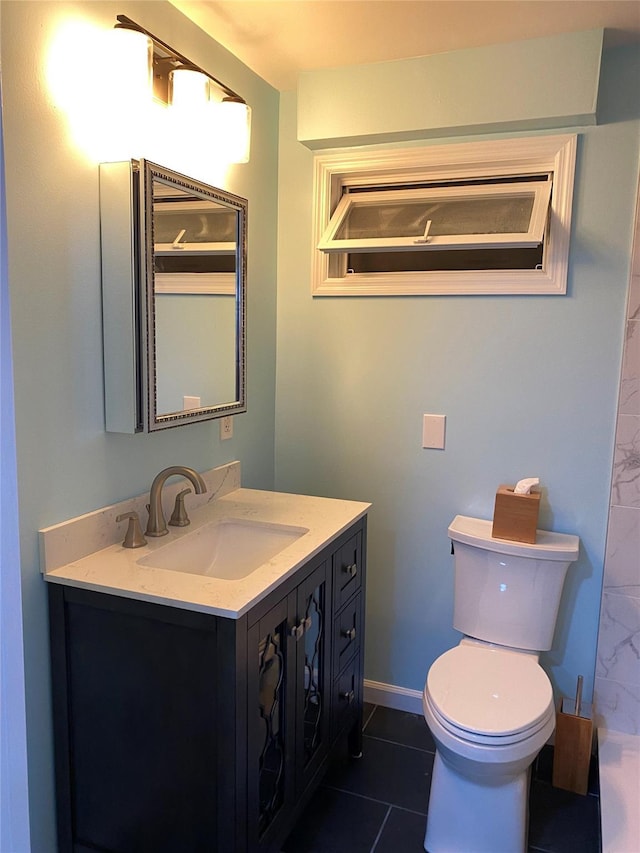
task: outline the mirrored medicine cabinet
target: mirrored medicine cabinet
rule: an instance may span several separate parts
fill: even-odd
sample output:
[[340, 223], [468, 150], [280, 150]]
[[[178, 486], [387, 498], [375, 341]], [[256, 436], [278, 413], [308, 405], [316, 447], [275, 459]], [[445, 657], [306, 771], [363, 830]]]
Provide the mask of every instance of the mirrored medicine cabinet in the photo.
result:
[[149, 432], [246, 411], [245, 387], [246, 244], [247, 200], [144, 160], [100, 164], [100, 198], [106, 430], [128, 433]]

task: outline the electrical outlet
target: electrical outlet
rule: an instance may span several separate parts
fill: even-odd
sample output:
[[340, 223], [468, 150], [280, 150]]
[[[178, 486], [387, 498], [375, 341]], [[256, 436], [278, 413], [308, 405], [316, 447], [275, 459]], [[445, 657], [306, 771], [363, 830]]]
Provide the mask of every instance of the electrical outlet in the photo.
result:
[[233, 421], [232, 416], [226, 416], [220, 419], [220, 439], [223, 440], [231, 438], [233, 435]]

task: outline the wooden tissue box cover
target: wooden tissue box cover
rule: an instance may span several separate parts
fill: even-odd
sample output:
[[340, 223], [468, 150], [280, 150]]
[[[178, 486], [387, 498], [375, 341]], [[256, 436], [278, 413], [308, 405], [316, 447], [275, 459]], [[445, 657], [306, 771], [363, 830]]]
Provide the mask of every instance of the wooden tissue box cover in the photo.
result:
[[501, 485], [496, 493], [492, 533], [492, 537], [532, 544], [535, 545], [540, 503], [540, 493], [536, 492], [522, 495], [514, 494], [513, 486]]

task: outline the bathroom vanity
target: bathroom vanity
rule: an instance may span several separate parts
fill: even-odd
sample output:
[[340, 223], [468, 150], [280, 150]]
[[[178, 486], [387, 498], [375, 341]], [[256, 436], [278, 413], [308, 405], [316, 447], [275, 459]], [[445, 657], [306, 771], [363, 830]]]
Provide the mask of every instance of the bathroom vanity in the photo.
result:
[[162, 537], [176, 542], [221, 519], [279, 525], [305, 532], [247, 577], [230, 580], [153, 567], [169, 543], [161, 541], [136, 550], [113, 545], [44, 573], [49, 588], [60, 851], [102, 850], [117, 853], [216, 851], [222, 853], [279, 850], [336, 750], [361, 751], [363, 634], [366, 549], [366, 504], [238, 489], [193, 511], [191, 528]]

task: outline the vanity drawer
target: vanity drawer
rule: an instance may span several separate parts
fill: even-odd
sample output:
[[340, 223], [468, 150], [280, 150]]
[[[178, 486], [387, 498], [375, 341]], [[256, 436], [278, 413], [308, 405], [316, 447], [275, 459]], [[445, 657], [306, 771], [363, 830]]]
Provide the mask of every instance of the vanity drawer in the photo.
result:
[[333, 737], [337, 737], [343, 730], [351, 725], [357, 720], [361, 705], [361, 695], [362, 681], [360, 675], [360, 655], [356, 654], [334, 683], [333, 699], [332, 703]]
[[334, 591], [334, 604], [336, 611], [361, 587], [362, 579], [362, 535], [359, 531], [334, 553], [334, 573], [333, 577]]
[[340, 672], [344, 665], [360, 646], [361, 632], [361, 596], [357, 595], [348, 603], [334, 621], [333, 651], [334, 657], [333, 662], [334, 672]]

